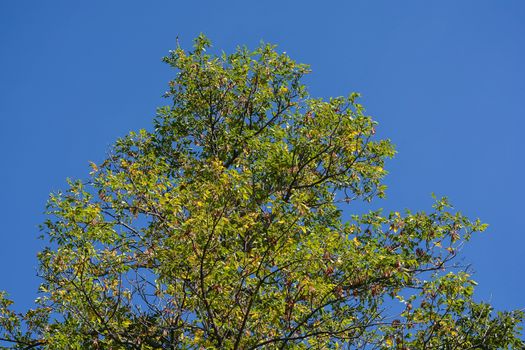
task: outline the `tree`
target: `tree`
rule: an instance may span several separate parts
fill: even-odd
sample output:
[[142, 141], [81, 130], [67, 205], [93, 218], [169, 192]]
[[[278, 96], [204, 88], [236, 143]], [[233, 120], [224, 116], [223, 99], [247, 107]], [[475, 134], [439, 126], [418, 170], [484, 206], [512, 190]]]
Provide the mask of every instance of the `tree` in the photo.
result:
[[48, 246], [39, 255], [41, 286], [36, 308], [24, 314], [15, 314], [5, 293], [0, 295], [0, 336], [5, 347], [52, 349], [340, 349], [469, 349], [524, 348], [520, 333], [521, 311], [494, 313], [490, 305], [473, 301], [474, 280], [454, 260], [460, 247], [476, 232], [487, 226], [453, 211], [445, 198], [436, 200], [432, 211], [382, 214], [379, 210], [345, 220], [342, 212], [384, 195], [384, 161], [395, 153], [389, 140], [375, 140], [375, 122], [365, 114], [356, 94], [326, 100], [311, 98], [300, 79], [310, 70], [266, 44], [252, 51], [242, 47], [232, 54], [216, 57], [205, 52], [211, 43], [200, 35], [190, 53], [179, 47], [163, 59], [177, 71], [166, 93], [171, 105], [159, 108], [152, 132], [143, 130], [118, 140], [103, 164], [93, 164], [88, 181], [70, 181], [68, 190], [51, 195], [43, 234]]

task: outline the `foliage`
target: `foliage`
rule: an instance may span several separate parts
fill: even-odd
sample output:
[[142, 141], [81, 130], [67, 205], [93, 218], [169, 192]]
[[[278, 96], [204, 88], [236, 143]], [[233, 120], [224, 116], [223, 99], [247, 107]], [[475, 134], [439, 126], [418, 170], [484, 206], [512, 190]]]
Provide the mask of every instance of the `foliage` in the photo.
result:
[[490, 305], [473, 302], [474, 281], [454, 264], [454, 257], [473, 232], [482, 231], [486, 226], [452, 211], [446, 199], [437, 199], [431, 213], [371, 212], [344, 220], [343, 211], [384, 195], [384, 161], [395, 153], [389, 140], [375, 140], [375, 123], [364, 111], [357, 94], [325, 100], [310, 97], [300, 80], [309, 70], [267, 44], [251, 51], [245, 48], [218, 57], [208, 54], [209, 40], [201, 35], [190, 53], [179, 47], [163, 60], [177, 71], [165, 95], [172, 103], [158, 110], [153, 133], [142, 130], [119, 139], [103, 164], [93, 164], [88, 182], [69, 181], [69, 190], [51, 195], [43, 235], [49, 246], [39, 254], [41, 285], [36, 309], [22, 315], [12, 312], [6, 294], [0, 294], [0, 335], [6, 347], [53, 349], [338, 349], [470, 349], [523, 348], [519, 326], [523, 315], [519, 311], [494, 314]]

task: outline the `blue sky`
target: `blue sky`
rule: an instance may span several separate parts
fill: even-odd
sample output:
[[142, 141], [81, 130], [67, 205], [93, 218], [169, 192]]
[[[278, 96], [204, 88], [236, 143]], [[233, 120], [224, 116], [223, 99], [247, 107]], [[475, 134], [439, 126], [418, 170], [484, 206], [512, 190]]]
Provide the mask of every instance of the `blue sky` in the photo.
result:
[[525, 169], [525, 63], [525, 4], [522, 0], [490, 1], [481, 0], [405, 1], [377, 0], [317, 1], [140, 1], [43, 1], [5, 0], [0, 2], [0, 263], [0, 289], [8, 290], [22, 308], [32, 303], [39, 282], [36, 276], [36, 254], [42, 247], [37, 226], [42, 220], [48, 193], [65, 188], [65, 178], [85, 178], [89, 172], [88, 161], [101, 162], [113, 141], [130, 131], [150, 127], [157, 106], [167, 103], [160, 97], [174, 73], [159, 60], [175, 45], [177, 35], [185, 48], [200, 31], [212, 38], [215, 49], [229, 51], [242, 43], [254, 48], [261, 40], [276, 44], [298, 61], [310, 64], [313, 72], [306, 80], [312, 95], [326, 97], [361, 92], [363, 104], [379, 123], [378, 135], [392, 139], [399, 153], [388, 165], [388, 198], [375, 204], [390, 209], [429, 210], [432, 203], [430, 192], [448, 196], [457, 209], [490, 224], [489, 230], [473, 239], [461, 256], [476, 269], [477, 299], [491, 302], [499, 309], [524, 308], [523, 249], [525, 242], [523, 173]]

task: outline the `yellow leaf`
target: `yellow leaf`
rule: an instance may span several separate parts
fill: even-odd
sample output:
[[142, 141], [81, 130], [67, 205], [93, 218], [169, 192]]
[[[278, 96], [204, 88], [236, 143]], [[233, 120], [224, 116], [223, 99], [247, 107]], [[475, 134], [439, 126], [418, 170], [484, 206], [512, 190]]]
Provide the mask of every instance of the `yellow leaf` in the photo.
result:
[[97, 172], [98, 170], [98, 169], [97, 165], [93, 162], [89, 162], [90, 164], [91, 169], [92, 167], [93, 172]]

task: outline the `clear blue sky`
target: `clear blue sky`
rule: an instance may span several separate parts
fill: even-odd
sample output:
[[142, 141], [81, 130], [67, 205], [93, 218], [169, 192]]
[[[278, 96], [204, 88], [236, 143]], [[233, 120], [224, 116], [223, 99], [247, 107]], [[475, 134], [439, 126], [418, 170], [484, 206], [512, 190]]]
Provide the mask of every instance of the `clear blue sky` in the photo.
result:
[[501, 309], [524, 307], [525, 190], [523, 184], [525, 165], [525, 4], [524, 0], [377, 1], [373, 0], [319, 1], [128, 1], [44, 1], [4, 0], [0, 1], [0, 261], [0, 289], [7, 289], [21, 307], [31, 304], [39, 282], [36, 276], [36, 252], [42, 248], [37, 225], [44, 220], [43, 212], [48, 193], [65, 187], [65, 177], [85, 178], [89, 172], [88, 161], [102, 161], [111, 143], [131, 130], [150, 127], [155, 108], [165, 103], [160, 97], [173, 73], [159, 59], [175, 46], [176, 35], [186, 48], [200, 31], [212, 38], [215, 48], [230, 51], [239, 43], [254, 47], [262, 40], [276, 44], [298, 61], [311, 64], [313, 72], [307, 79], [312, 95], [327, 97], [361, 91], [367, 111], [381, 123], [377, 134], [393, 139], [399, 154], [388, 165], [388, 199], [375, 205], [391, 209], [428, 210], [432, 202], [430, 192], [448, 196], [459, 210], [491, 224], [489, 230], [472, 241], [462, 252], [466, 262], [472, 262], [478, 283], [477, 299], [488, 300]]

